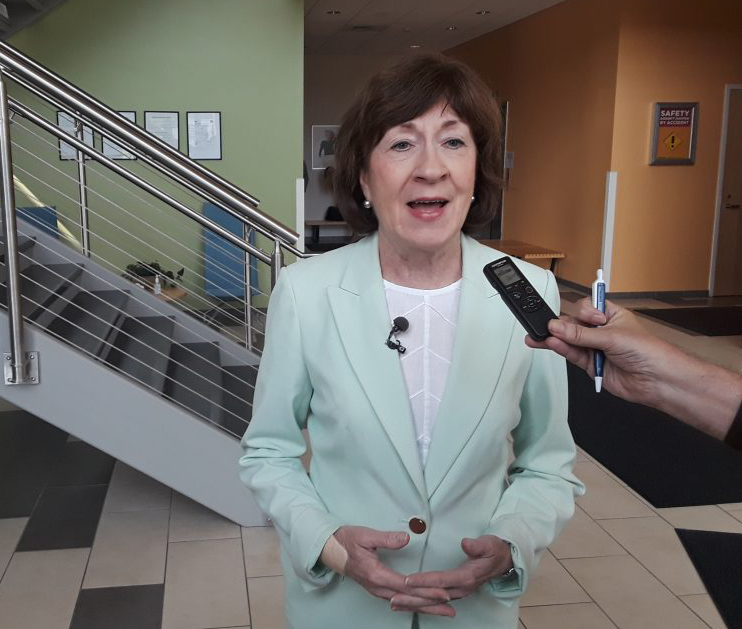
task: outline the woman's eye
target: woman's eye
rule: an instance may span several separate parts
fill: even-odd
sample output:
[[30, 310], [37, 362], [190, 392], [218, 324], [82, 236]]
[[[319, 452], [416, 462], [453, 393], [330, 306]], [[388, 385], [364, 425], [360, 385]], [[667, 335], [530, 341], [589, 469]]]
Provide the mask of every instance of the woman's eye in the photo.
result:
[[465, 145], [465, 144], [462, 139], [456, 138], [453, 138], [446, 140], [445, 145], [451, 148], [459, 148]]
[[396, 151], [404, 151], [408, 150], [411, 146], [411, 144], [409, 141], [405, 141], [403, 140], [404, 141], [399, 141], [394, 144], [393, 144], [391, 148]]

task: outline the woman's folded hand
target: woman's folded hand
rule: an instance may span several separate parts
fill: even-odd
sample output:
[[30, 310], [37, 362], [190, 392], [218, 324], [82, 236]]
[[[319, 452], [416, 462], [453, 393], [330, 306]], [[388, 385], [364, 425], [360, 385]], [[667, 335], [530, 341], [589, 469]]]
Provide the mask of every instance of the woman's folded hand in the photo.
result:
[[405, 576], [385, 566], [378, 557], [377, 549], [399, 550], [409, 543], [409, 534], [401, 532], [386, 532], [360, 526], [342, 526], [330, 538], [322, 551], [321, 560], [328, 567], [337, 572], [353, 579], [374, 596], [392, 601], [392, 607], [395, 608], [394, 601], [402, 597], [410, 611], [418, 611], [439, 615], [454, 616], [454, 609], [446, 603], [450, 600], [446, 590], [436, 587], [410, 587], [405, 584]]
[[[461, 547], [468, 557], [457, 569], [442, 571], [421, 572], [408, 576], [404, 582], [416, 592], [422, 589], [444, 590], [451, 600], [464, 598], [481, 587], [484, 583], [503, 574], [513, 566], [510, 545], [494, 535], [485, 535], [475, 539], [466, 538], [462, 540]], [[402, 611], [425, 611], [417, 608], [412, 600], [403, 595], [395, 595], [392, 601], [392, 608]]]

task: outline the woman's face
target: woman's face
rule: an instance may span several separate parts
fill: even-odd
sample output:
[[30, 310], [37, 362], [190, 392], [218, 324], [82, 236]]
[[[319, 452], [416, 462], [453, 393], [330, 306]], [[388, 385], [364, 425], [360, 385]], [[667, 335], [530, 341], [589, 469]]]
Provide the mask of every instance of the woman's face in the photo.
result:
[[387, 240], [399, 253], [432, 252], [458, 244], [461, 229], [469, 210], [474, 189], [477, 153], [469, 126], [459, 118], [455, 112], [442, 101], [417, 118], [389, 129], [371, 153], [367, 170], [362, 173], [360, 181], [365, 197], [371, 202], [379, 222], [379, 237]]

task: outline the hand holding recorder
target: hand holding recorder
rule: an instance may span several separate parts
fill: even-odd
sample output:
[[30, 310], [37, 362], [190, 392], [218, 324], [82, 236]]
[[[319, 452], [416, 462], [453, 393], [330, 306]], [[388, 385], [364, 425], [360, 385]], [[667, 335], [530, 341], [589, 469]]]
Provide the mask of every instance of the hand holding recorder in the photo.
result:
[[529, 347], [553, 350], [588, 373], [594, 376], [593, 355], [594, 350], [603, 350], [606, 359], [602, 385], [613, 394], [626, 400], [654, 407], [719, 439], [727, 437], [742, 400], [742, 376], [689, 355], [675, 346], [647, 333], [633, 313], [607, 300], [605, 314], [593, 308], [589, 299], [579, 301], [579, 310], [575, 318], [564, 316], [548, 323], [551, 336], [539, 341], [526, 336], [526, 343]]

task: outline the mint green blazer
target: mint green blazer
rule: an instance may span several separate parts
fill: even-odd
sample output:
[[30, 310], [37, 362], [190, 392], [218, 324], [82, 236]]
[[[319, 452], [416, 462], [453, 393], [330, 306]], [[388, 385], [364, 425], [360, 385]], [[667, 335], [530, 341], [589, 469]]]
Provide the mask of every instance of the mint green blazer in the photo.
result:
[[[574, 495], [583, 489], [572, 473], [576, 450], [567, 423], [567, 384], [564, 360], [552, 352], [531, 350], [524, 343], [525, 333], [482, 274], [484, 264], [503, 255], [462, 235], [463, 276], [459, 316], [451, 368], [424, 470], [419, 459], [408, 396], [397, 351], [390, 351], [383, 343], [391, 328], [378, 256], [378, 241], [375, 234], [357, 243], [282, 269], [270, 302], [265, 345], [255, 391], [252, 419], [243, 440], [240, 476], [275, 524], [280, 538], [285, 579], [287, 620], [292, 629], [410, 629], [413, 614], [390, 611], [389, 602], [372, 596], [351, 579], [330, 572], [317, 560], [327, 539], [341, 525], [361, 525], [385, 531], [409, 531], [410, 543], [402, 550], [381, 552], [384, 563], [401, 573], [455, 568], [466, 558], [460, 546], [461, 538], [492, 534], [510, 543], [518, 578], [491, 581], [470, 597], [452, 602], [458, 615], [452, 619], [421, 614], [419, 628], [516, 628], [519, 599], [543, 552], [574, 512]], [[558, 291], [552, 273], [519, 260], [515, 262], [555, 311], [559, 311]], [[313, 452], [308, 475], [300, 460], [306, 449], [302, 428], [307, 430]], [[428, 523], [424, 534], [411, 533], [407, 523], [414, 516]], [[509, 439], [516, 458], [509, 466]]]

